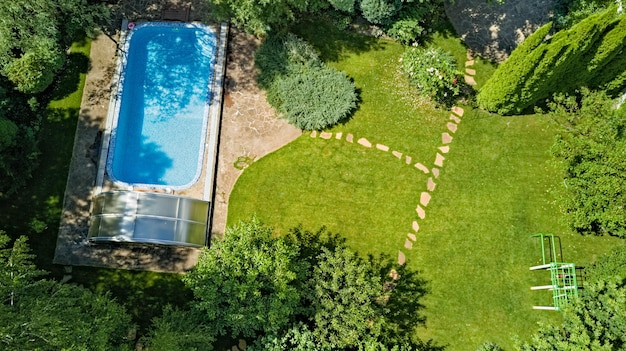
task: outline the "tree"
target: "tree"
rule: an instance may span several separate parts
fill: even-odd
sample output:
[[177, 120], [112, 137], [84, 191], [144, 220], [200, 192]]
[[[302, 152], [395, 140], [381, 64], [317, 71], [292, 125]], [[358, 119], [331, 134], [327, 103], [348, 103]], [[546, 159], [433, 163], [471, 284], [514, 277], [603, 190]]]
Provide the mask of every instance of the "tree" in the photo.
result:
[[591, 93], [587, 90], [582, 90], [582, 103], [577, 102], [575, 97], [557, 96], [550, 115], [562, 126], [562, 132], [558, 135], [552, 148], [552, 153], [556, 158], [563, 174], [563, 185], [558, 192], [559, 200], [571, 228], [581, 233], [601, 235], [605, 234], [626, 237], [626, 181], [623, 176], [626, 171], [626, 160], [623, 156], [626, 145], [626, 137], [623, 132], [626, 127], [626, 110], [613, 110], [611, 100], [602, 92]]
[[300, 312], [301, 293], [297, 285], [298, 279], [302, 279], [306, 267], [294, 259], [298, 254], [298, 247], [290, 244], [284, 237], [272, 238], [272, 228], [264, 226], [256, 219], [227, 228], [223, 240], [214, 240], [210, 249], [203, 250], [196, 267], [182, 279], [191, 288], [197, 300], [193, 305], [205, 313], [206, 321], [222, 335], [253, 337], [261, 333], [276, 333], [287, 326], [295, 315]]
[[532, 341], [521, 345], [519, 349], [523, 351], [600, 350], [623, 350], [626, 346], [626, 290], [626, 248], [621, 247], [608, 254], [603, 256], [593, 265], [586, 270], [587, 276], [585, 287], [581, 292], [581, 297], [570, 304], [564, 311], [563, 322], [560, 326], [544, 326], [538, 333], [533, 336]]
[[147, 350], [152, 351], [209, 351], [213, 349], [212, 345], [215, 340], [216, 331], [208, 325], [204, 323], [204, 314], [197, 310], [181, 310], [175, 309], [170, 306], [166, 306], [162, 316], [154, 319], [149, 334], [143, 341]]
[[617, 93], [626, 83], [626, 63], [621, 54], [626, 45], [626, 15], [617, 16], [614, 7], [605, 11], [591, 16], [568, 29], [557, 32], [554, 36], [546, 38], [551, 25], [544, 26], [528, 38], [528, 44], [523, 43], [495, 72], [478, 94], [477, 101], [482, 108], [501, 114], [513, 114], [520, 113], [537, 102], [549, 98], [556, 93], [571, 93], [582, 87], [604, 90], [612, 94]]
[[92, 33], [98, 24], [108, 17], [108, 10], [104, 5], [95, 3], [90, 4], [85, 0], [21, 0], [17, 1], [0, 1], [0, 73], [11, 81], [17, 90], [27, 93], [39, 93], [48, 87], [65, 62], [65, 52], [69, 45], [81, 35]]
[[17, 239], [11, 248], [6, 248], [9, 240], [5, 233], [0, 233], [0, 292], [2, 296], [0, 303], [0, 348], [10, 350], [129, 350], [128, 336], [131, 327], [130, 318], [123, 307], [114, 301], [107, 295], [94, 294], [84, 288], [49, 280], [36, 280], [43, 272], [36, 270], [32, 261], [33, 257], [24, 237]]
[[321, 341], [324, 346], [343, 348], [353, 345], [358, 345], [367, 335], [375, 338], [379, 335], [385, 321], [384, 315], [387, 309], [384, 305], [386, 292], [383, 291], [383, 283], [379, 273], [371, 263], [362, 259], [355, 253], [343, 246], [333, 251], [323, 248], [308, 285], [311, 292], [307, 294], [313, 312], [312, 319], [314, 326], [313, 332]]
[[208, 0], [212, 7], [213, 14], [216, 18], [221, 20], [230, 19], [235, 25], [243, 28], [246, 32], [258, 35], [262, 35], [266, 34], [271, 30], [281, 29], [294, 22], [301, 12], [305, 12], [308, 8], [315, 7], [324, 0], [312, 1], [310, 6], [309, 1], [305, 0]]

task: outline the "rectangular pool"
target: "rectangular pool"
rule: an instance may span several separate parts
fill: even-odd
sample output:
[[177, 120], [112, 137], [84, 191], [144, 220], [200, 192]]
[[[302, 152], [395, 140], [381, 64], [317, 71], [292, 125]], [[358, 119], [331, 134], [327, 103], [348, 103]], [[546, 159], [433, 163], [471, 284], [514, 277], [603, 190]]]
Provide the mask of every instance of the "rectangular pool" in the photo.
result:
[[122, 185], [155, 188], [186, 189], [198, 181], [202, 170], [208, 115], [211, 100], [217, 39], [215, 31], [210, 27], [199, 24], [154, 22], [137, 25], [130, 32], [125, 43], [116, 108], [113, 124], [112, 135], [107, 164], [107, 173], [114, 182]]

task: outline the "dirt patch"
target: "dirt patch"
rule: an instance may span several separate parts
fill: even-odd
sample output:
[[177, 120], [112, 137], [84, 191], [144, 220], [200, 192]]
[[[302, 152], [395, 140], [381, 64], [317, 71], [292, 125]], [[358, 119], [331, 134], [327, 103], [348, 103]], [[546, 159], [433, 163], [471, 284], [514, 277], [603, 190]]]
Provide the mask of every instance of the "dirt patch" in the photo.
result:
[[285, 145], [301, 135], [301, 131], [290, 125], [285, 121], [277, 118], [275, 112], [266, 101], [265, 94], [257, 85], [255, 80], [254, 53], [260, 44], [259, 40], [236, 29], [231, 29], [229, 39], [227, 63], [220, 136], [220, 144], [218, 154], [216, 186], [212, 232], [222, 234], [225, 228], [230, 194], [237, 179], [247, 165], [269, 153]]

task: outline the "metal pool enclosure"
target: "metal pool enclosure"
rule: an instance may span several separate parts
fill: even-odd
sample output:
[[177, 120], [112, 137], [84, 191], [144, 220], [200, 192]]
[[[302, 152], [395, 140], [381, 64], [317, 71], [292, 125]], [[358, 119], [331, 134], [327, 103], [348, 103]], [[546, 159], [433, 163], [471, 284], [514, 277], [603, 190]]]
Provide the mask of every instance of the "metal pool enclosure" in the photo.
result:
[[88, 238], [91, 242], [122, 242], [145, 243], [199, 247], [206, 245], [207, 238], [210, 203], [202, 200], [160, 193], [125, 191], [99, 193], [94, 199]]

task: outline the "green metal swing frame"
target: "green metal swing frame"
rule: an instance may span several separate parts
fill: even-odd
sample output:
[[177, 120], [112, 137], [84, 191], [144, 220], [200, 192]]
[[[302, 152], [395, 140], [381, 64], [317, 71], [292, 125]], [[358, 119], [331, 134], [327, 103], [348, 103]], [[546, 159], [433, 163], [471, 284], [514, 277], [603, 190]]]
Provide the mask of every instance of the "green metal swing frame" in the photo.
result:
[[[552, 310], [561, 311], [564, 305], [570, 300], [578, 297], [578, 284], [576, 274], [576, 268], [573, 263], [559, 262], [557, 259], [557, 254], [554, 234], [545, 234], [539, 233], [531, 236], [540, 238], [541, 243], [542, 261], [542, 265], [530, 267], [530, 270], [535, 270], [546, 269], [550, 271], [551, 275], [551, 285], [539, 286], [531, 287], [531, 290], [537, 290], [548, 289], [552, 291], [553, 302], [553, 306], [534, 306], [533, 309], [548, 310]], [[546, 238], [550, 244], [549, 252], [546, 249]], [[546, 254], [549, 253], [549, 260]], [[562, 258], [562, 251], [560, 257]]]

